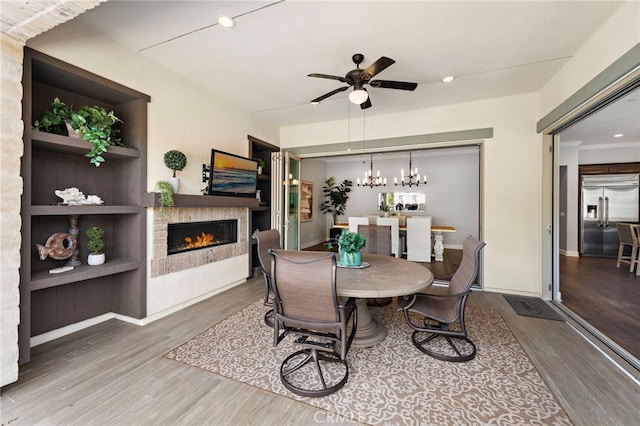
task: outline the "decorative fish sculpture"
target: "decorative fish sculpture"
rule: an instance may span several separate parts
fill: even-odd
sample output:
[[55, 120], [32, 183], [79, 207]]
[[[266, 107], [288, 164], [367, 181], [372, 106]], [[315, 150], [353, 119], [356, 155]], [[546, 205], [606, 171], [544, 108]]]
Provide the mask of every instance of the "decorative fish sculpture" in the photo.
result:
[[55, 233], [48, 238], [44, 246], [39, 244], [36, 244], [39, 254], [41, 260], [45, 260], [48, 256], [56, 260], [63, 260], [71, 257], [77, 245], [76, 239], [70, 233]]

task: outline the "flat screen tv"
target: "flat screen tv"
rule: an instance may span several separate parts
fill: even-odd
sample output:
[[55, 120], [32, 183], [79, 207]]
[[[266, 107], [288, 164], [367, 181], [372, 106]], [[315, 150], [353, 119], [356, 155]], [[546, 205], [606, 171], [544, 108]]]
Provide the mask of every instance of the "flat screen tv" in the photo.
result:
[[214, 149], [211, 150], [211, 159], [209, 185], [208, 195], [238, 196], [236, 197], [255, 197], [257, 185], [257, 173], [258, 163], [253, 160], [239, 156]]

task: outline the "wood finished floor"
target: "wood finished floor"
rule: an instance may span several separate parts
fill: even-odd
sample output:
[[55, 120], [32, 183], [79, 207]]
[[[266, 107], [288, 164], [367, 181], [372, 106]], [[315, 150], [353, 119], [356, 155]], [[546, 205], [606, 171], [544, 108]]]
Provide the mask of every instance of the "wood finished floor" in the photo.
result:
[[[143, 327], [115, 320], [111, 320], [34, 348], [31, 362], [21, 367], [19, 381], [4, 387], [0, 399], [1, 425], [61, 424], [69, 425], [304, 425], [334, 422], [335, 418], [322, 411], [291, 399], [277, 395], [164, 358], [166, 352], [261, 297], [264, 285], [260, 277]], [[500, 294], [473, 292], [468, 304], [499, 310], [507, 323], [567, 413], [577, 425], [637, 425], [640, 402], [639, 386], [564, 322], [518, 316]], [[417, 357], [422, 355], [407, 342], [407, 353]]]
[[620, 268], [616, 268], [616, 259], [592, 257], [570, 257], [560, 256], [560, 289], [562, 296], [562, 303], [568, 308], [619, 345], [636, 358], [640, 360], [640, 277], [629, 271], [629, 265], [622, 264]]

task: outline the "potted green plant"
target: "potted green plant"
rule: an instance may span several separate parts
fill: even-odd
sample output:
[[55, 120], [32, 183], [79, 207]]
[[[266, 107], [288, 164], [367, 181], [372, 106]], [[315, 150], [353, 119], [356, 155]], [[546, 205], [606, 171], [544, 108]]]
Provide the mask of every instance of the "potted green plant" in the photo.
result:
[[256, 157], [251, 158], [258, 163], [258, 174], [262, 174], [265, 166], [266, 165], [265, 161], [262, 158]]
[[362, 263], [361, 249], [365, 247], [366, 243], [364, 236], [358, 233], [344, 230], [338, 238], [338, 244], [340, 263], [343, 266], [360, 266]]
[[98, 265], [102, 265], [105, 261], [105, 255], [103, 251], [105, 245], [103, 239], [104, 232], [101, 228], [97, 226], [93, 226], [86, 231], [86, 234], [89, 240], [87, 246], [90, 252], [87, 259], [87, 264], [93, 266]]
[[333, 223], [337, 224], [337, 216], [343, 214], [346, 208], [346, 203], [349, 197], [349, 192], [351, 191], [352, 181], [345, 179], [338, 185], [336, 185], [334, 177], [329, 177], [325, 182], [323, 189], [323, 193], [326, 199], [320, 204], [320, 210], [325, 214], [331, 214], [333, 219]]
[[177, 193], [179, 188], [180, 183], [180, 179], [176, 175], [176, 171], [182, 171], [185, 167], [187, 163], [187, 159], [184, 153], [180, 151], [176, 150], [170, 150], [164, 154], [164, 163], [167, 167], [173, 171], [172, 177], [167, 180], [173, 187], [173, 193]]
[[56, 97], [52, 103], [51, 109], [43, 113], [40, 119], [34, 122], [33, 128], [47, 132], [76, 137], [76, 134], [84, 140], [92, 144], [91, 150], [85, 155], [90, 159], [90, 163], [98, 167], [106, 160], [101, 156], [111, 144], [126, 147], [117, 136], [118, 130], [113, 127], [115, 123], [121, 121], [113, 112], [98, 106], [82, 106], [77, 111]]
[[160, 194], [159, 199], [159, 212], [161, 216], [168, 220], [171, 218], [172, 207], [174, 207], [173, 186], [169, 182], [165, 181], [158, 181], [156, 184], [156, 188]]

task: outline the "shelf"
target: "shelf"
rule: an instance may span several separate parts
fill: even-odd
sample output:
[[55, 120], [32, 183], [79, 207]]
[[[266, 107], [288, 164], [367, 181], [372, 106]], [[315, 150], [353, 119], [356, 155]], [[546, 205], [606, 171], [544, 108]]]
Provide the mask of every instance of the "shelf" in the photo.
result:
[[45, 216], [68, 215], [102, 215], [125, 214], [137, 214], [141, 212], [141, 208], [138, 206], [127, 206], [83, 205], [33, 205], [31, 208], [31, 216]]
[[[259, 202], [256, 198], [250, 197], [233, 197], [206, 195], [198, 195], [174, 194], [174, 207], [242, 207], [253, 208], [258, 207]], [[147, 193], [143, 195], [143, 206], [153, 208], [160, 207], [159, 202], [160, 193]]]
[[140, 267], [140, 262], [134, 259], [128, 259], [117, 258], [113, 259], [109, 259], [103, 265], [95, 266], [89, 266], [84, 264], [76, 267], [71, 271], [56, 274], [52, 274], [47, 271], [38, 271], [32, 273], [30, 285], [30, 290], [33, 291], [76, 282], [107, 276], [119, 273], [135, 270]]
[[[76, 154], [85, 154], [91, 150], [91, 144], [83, 139], [59, 135], [35, 130], [24, 132], [31, 137], [32, 142], [32, 146], [39, 149]], [[109, 146], [106, 153], [101, 156], [107, 159], [117, 159], [136, 158], [140, 157], [140, 151], [132, 148], [125, 148], [117, 146]]]
[[270, 211], [270, 207], [268, 206], [260, 206], [250, 209], [255, 212], [266, 211]]

